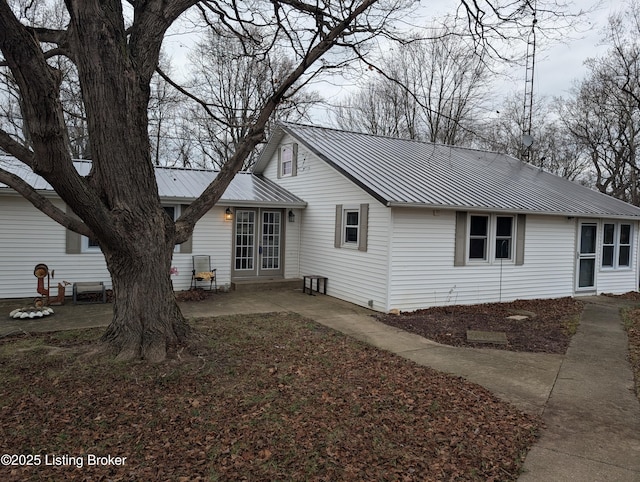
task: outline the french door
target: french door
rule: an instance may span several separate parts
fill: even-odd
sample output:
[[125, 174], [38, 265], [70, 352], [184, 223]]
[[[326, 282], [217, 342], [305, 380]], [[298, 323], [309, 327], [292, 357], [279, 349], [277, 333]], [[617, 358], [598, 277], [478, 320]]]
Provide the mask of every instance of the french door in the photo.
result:
[[595, 288], [597, 241], [597, 223], [580, 222], [579, 229], [577, 256], [577, 271], [576, 275], [577, 283], [576, 290], [587, 290]]
[[281, 210], [267, 209], [235, 209], [233, 277], [282, 276], [283, 230], [283, 214]]

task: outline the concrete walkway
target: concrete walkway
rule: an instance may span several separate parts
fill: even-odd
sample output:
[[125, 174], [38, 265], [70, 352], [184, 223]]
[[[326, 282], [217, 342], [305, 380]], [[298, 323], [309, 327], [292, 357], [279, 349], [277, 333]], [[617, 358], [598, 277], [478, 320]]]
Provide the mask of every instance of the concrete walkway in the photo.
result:
[[640, 481], [640, 405], [634, 393], [633, 377], [627, 358], [627, 337], [623, 330], [619, 313], [620, 305], [607, 298], [597, 297], [588, 300], [577, 333], [572, 340], [543, 413], [546, 426], [539, 441], [528, 454], [520, 481], [606, 481], [625, 482]]
[[[588, 299], [581, 323], [566, 355], [515, 353], [501, 350], [460, 348], [445, 346], [376, 321], [369, 310], [322, 295], [314, 296], [304, 295], [299, 291], [238, 292], [218, 295], [211, 300], [180, 304], [187, 317], [195, 317], [287, 311], [295, 312], [358, 339], [435, 369], [462, 377], [486, 387], [501, 398], [530, 413], [542, 415], [547, 427], [527, 457], [521, 481], [640, 481], [640, 405], [633, 392], [633, 379], [627, 359], [627, 343], [618, 312], [620, 303], [608, 298], [596, 297]], [[48, 319], [16, 322], [6, 319], [0, 322], [0, 335], [18, 331], [49, 331], [82, 327], [105, 326], [110, 321], [111, 305], [66, 305], [56, 308], [56, 314]], [[0, 299], [0, 313], [19, 307]]]

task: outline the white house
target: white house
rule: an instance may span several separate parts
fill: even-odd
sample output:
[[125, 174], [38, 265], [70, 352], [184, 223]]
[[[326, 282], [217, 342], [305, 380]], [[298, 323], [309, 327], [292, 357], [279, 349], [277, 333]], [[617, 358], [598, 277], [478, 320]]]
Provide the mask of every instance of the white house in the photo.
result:
[[[210, 255], [212, 266], [217, 269], [217, 285], [223, 286], [235, 279], [251, 277], [278, 277], [297, 278], [299, 271], [298, 264], [299, 224], [287, 222], [289, 212], [296, 216], [306, 203], [267, 179], [248, 173], [238, 173], [218, 204], [197, 223], [192, 238], [175, 249], [173, 265], [178, 271], [172, 277], [174, 288], [178, 290], [190, 289], [193, 255]], [[112, 285], [102, 252], [86, 238], [67, 230], [40, 212], [13, 190], [0, 183], [0, 298], [36, 297], [37, 278], [33, 275], [36, 264], [43, 263], [56, 273], [52, 285], [64, 280], [71, 282], [102, 281], [108, 289]], [[179, 216], [182, 207], [194, 200], [217, 175], [216, 171], [167, 168], [156, 168], [156, 177], [161, 199], [168, 212], [175, 217]], [[47, 182], [14, 159], [0, 156], [0, 167], [17, 174], [62, 209], [67, 208]], [[88, 174], [91, 163], [79, 160], [74, 166], [83, 175]], [[228, 209], [231, 216], [224, 215]]]
[[300, 274], [316, 274], [328, 277], [328, 294], [378, 311], [411, 310], [437, 305], [506, 301], [522, 298], [546, 298], [638, 290], [638, 250], [640, 209], [502, 154], [301, 125], [283, 124], [276, 129], [258, 161], [253, 172], [272, 180], [308, 204], [300, 214]]
[[[638, 290], [640, 209], [498, 153], [284, 123], [276, 128], [252, 173], [239, 173], [218, 204], [197, 224], [192, 240], [176, 248], [173, 263], [179, 273], [172, 278], [176, 291], [190, 288], [192, 255], [209, 254], [218, 274], [218, 286], [246, 279], [298, 279], [309, 274], [327, 277], [327, 294], [380, 311], [411, 310], [438, 305], [506, 301], [521, 298], [545, 298]], [[36, 282], [32, 269], [40, 262], [55, 270], [57, 280], [110, 282], [102, 255], [88, 240], [57, 225], [9, 188], [0, 183], [0, 298], [35, 296]], [[169, 212], [177, 217], [182, 206], [194, 200], [217, 174], [213, 171], [156, 168], [159, 193]], [[0, 166], [16, 173], [64, 209], [64, 205], [46, 182], [10, 158], [0, 158]], [[81, 161], [75, 164], [81, 174], [87, 174], [91, 164]], [[224, 219], [228, 208], [232, 219]]]

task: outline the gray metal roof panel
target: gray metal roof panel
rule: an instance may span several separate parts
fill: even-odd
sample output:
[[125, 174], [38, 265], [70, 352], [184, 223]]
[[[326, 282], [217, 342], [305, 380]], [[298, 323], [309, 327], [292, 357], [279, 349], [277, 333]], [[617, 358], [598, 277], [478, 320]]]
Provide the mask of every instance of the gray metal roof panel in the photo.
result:
[[[233, 179], [220, 200], [221, 205], [230, 205], [234, 203], [289, 207], [304, 207], [306, 203], [277, 184], [260, 176], [250, 173], [240, 172]], [[159, 194], [161, 198], [166, 199], [189, 201], [195, 200], [215, 178], [219, 171], [174, 168], [156, 167], [155, 171]], [[36, 190], [43, 191], [53, 191], [52, 187], [41, 177], [33, 172], [25, 165], [13, 158], [5, 156], [0, 158], [0, 168], [18, 175]], [[87, 175], [91, 167], [91, 161], [73, 161], [77, 171], [82, 175]], [[9, 189], [5, 184], [0, 183], [0, 189]]]
[[282, 124], [281, 128], [385, 204], [455, 208], [481, 209], [576, 216], [604, 216], [640, 218], [640, 208], [539, 169], [510, 156], [494, 152], [401, 139], [295, 124]]

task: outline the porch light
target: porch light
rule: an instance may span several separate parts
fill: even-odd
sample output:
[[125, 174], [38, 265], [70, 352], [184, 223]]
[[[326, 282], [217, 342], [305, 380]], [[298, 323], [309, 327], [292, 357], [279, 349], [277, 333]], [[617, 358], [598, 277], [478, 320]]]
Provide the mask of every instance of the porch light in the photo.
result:
[[292, 223], [295, 222], [295, 215], [293, 211], [291, 210], [289, 210], [288, 215], [288, 221]]
[[233, 218], [233, 214], [229, 207], [227, 207], [225, 211], [224, 217], [225, 221], [231, 221]]

